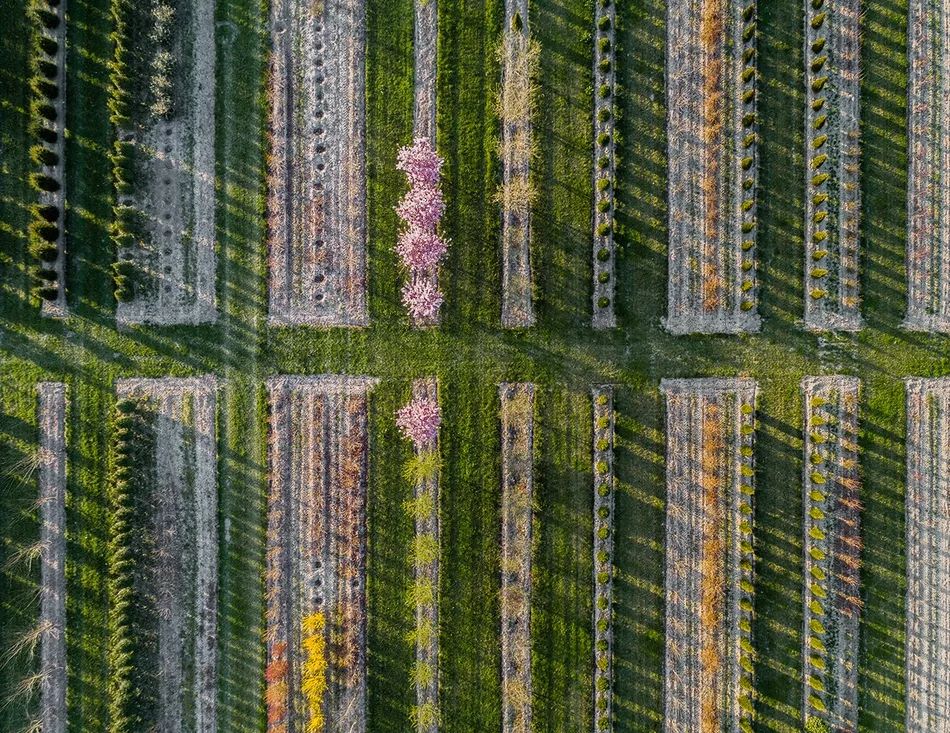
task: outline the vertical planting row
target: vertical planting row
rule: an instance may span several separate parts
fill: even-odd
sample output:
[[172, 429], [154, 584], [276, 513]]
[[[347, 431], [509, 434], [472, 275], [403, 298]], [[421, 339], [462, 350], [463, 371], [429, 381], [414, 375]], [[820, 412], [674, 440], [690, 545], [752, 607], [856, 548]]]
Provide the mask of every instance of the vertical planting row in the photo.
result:
[[217, 728], [217, 605], [218, 569], [216, 379], [212, 376], [192, 378], [122, 379], [115, 385], [121, 404], [139, 404], [146, 425], [142, 426], [152, 447], [150, 459], [136, 469], [142, 473], [133, 488], [133, 500], [141, 511], [142, 524], [135, 539], [143, 553], [133, 564], [133, 583], [143, 599], [141, 624], [148, 636], [143, 649], [145, 656], [137, 666], [149, 685], [150, 705], [142, 710], [144, 729], [214, 732]]
[[927, 379], [913, 378], [907, 380], [907, 451], [906, 538], [907, 578], [905, 648], [906, 729], [908, 733], [945, 733], [950, 730], [950, 671], [946, 652], [950, 645], [950, 567], [947, 562], [947, 541], [950, 534], [950, 378]]
[[366, 498], [369, 468], [368, 397], [375, 380], [363, 377], [324, 375], [309, 377], [283, 376], [267, 380], [270, 397], [269, 463], [270, 467], [266, 549], [266, 634], [265, 701], [268, 733], [322, 733], [332, 731], [366, 731]]
[[532, 729], [531, 622], [531, 595], [533, 536], [533, 419], [535, 387], [528, 383], [502, 383], [499, 388], [501, 407], [502, 484], [501, 569], [501, 631], [502, 733], [529, 733]]
[[501, 212], [502, 283], [502, 325], [506, 328], [521, 328], [533, 326], [535, 320], [531, 266], [531, 217], [536, 191], [531, 179], [531, 162], [535, 152], [532, 124], [537, 94], [536, 83], [539, 61], [539, 45], [531, 39], [528, 21], [528, 0], [505, 0], [505, 21], [500, 52], [502, 69], [498, 104], [501, 132], [499, 147], [503, 179], [498, 195]]
[[804, 470], [804, 609], [803, 660], [804, 670], [803, 717], [808, 730], [857, 731], [858, 702], [857, 689], [860, 610], [859, 568], [861, 549], [857, 430], [860, 380], [841, 376], [805, 377], [802, 383], [805, 413]]
[[599, 329], [617, 326], [613, 300], [615, 291], [615, 188], [617, 139], [614, 101], [616, 97], [616, 12], [614, 0], [595, 0], [594, 59], [593, 75], [594, 85], [594, 149], [593, 272], [594, 276], [593, 297], [593, 327]]
[[854, 331], [861, 328], [859, 279], [860, 193], [860, 41], [859, 30], [860, 0], [805, 0], [805, 69], [806, 91], [805, 150], [806, 176], [805, 266], [805, 323], [810, 329]]
[[756, 382], [746, 379], [675, 379], [661, 382], [667, 405], [666, 632], [664, 728], [668, 733], [729, 731], [747, 733], [752, 730], [754, 675], [754, 656], [751, 637], [753, 586], [752, 498], [754, 493], [753, 447]]
[[413, 443], [413, 455], [406, 464], [404, 474], [412, 485], [412, 499], [406, 503], [406, 509], [415, 526], [415, 537], [412, 549], [413, 579], [407, 600], [415, 619], [414, 641], [415, 663], [413, 674], [416, 699], [412, 717], [417, 733], [437, 733], [439, 726], [439, 615], [438, 611], [440, 546], [439, 513], [439, 482], [441, 462], [438, 433], [441, 418], [438, 400], [438, 382], [433, 378], [414, 380], [412, 390], [412, 400], [397, 412], [397, 424], [403, 435]]
[[948, 9], [944, 3], [933, 0], [913, 0], [909, 3], [908, 162], [907, 284], [908, 290], [907, 316], [903, 324], [909, 329], [950, 333], [950, 190], [948, 154], [948, 117], [950, 113], [950, 81], [946, 72], [948, 64]]
[[66, 733], [67, 723], [66, 691], [67, 685], [66, 648], [66, 583], [65, 570], [66, 548], [66, 385], [61, 383], [43, 382], [38, 385], [39, 396], [38, 413], [40, 432], [39, 494], [41, 523], [40, 536], [41, 549], [40, 622], [42, 633], [40, 640], [40, 724], [42, 733]]
[[677, 0], [669, 5], [667, 28], [667, 90], [669, 153], [669, 276], [666, 327], [673, 333], [734, 333], [758, 330], [755, 266], [757, 157], [756, 150], [756, 0]]
[[66, 86], [65, 66], [66, 46], [66, 0], [30, 0], [29, 15], [32, 27], [31, 58], [30, 155], [36, 169], [30, 180], [38, 198], [31, 211], [32, 216], [28, 234], [28, 244], [31, 256], [35, 261], [33, 269], [35, 291], [41, 300], [41, 311], [44, 316], [61, 317], [66, 315], [65, 284], [65, 108]]
[[609, 731], [613, 729], [612, 711], [613, 683], [613, 587], [615, 479], [614, 466], [614, 434], [613, 389], [609, 384], [593, 388], [593, 416], [594, 514], [593, 518], [594, 576], [594, 611], [593, 626], [595, 645], [594, 695], [594, 731]]

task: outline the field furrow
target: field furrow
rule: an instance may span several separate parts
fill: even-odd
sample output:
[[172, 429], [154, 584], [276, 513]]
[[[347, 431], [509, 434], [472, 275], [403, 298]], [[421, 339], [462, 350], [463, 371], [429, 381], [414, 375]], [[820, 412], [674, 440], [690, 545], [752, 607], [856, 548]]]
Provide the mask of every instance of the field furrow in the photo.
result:
[[805, 5], [805, 71], [806, 93], [805, 144], [806, 179], [804, 297], [806, 327], [815, 330], [857, 331], [863, 326], [860, 312], [859, 261], [861, 192], [860, 187], [860, 0], [806, 0]]
[[858, 638], [861, 610], [859, 571], [861, 554], [860, 485], [858, 470], [858, 405], [860, 381], [852, 376], [805, 377], [802, 383], [805, 415], [804, 470], [804, 613], [803, 658], [804, 676], [803, 715], [806, 725], [814, 717], [830, 730], [845, 733], [858, 730]]
[[525, 383], [502, 383], [498, 389], [501, 403], [502, 491], [501, 563], [501, 646], [502, 668], [502, 729], [504, 733], [531, 733], [532, 724], [531, 629], [531, 589], [533, 546], [533, 507], [534, 385]]
[[755, 266], [757, 164], [756, 141], [756, 0], [677, 0], [668, 7], [667, 78], [669, 157], [669, 273], [666, 327], [672, 333], [736, 333], [758, 330]]
[[752, 454], [755, 425], [756, 382], [748, 379], [674, 379], [661, 382], [667, 405], [666, 636], [664, 730], [671, 733], [689, 730], [703, 733], [748, 731], [752, 721], [753, 651], [751, 642], [753, 546], [752, 537], [754, 478]]
[[66, 605], [66, 406], [66, 388], [63, 383], [43, 382], [38, 385], [39, 398], [38, 413], [40, 430], [39, 441], [40, 450], [39, 481], [41, 564], [40, 593], [40, 682], [41, 730], [45, 733], [65, 733], [67, 728]]
[[912, 0], [909, 4], [908, 95], [907, 282], [907, 314], [903, 325], [908, 329], [946, 333], [950, 332], [950, 213], [950, 150], [947, 118], [950, 113], [950, 80], [947, 73], [950, 13], [944, 3], [927, 0]]
[[364, 326], [368, 324], [367, 291], [365, 131], [365, 58], [366, 8], [364, 0], [320, 2], [301, 0], [275, 0], [271, 6], [270, 29], [272, 45], [268, 83], [270, 156], [268, 166], [269, 321], [276, 325]]
[[906, 550], [907, 556], [907, 586], [905, 642], [906, 726], [907, 733], [947, 733], [950, 729], [950, 670], [947, 663], [947, 654], [950, 649], [950, 565], [946, 545], [950, 520], [950, 378], [925, 379], [911, 378], [906, 380], [907, 436]]
[[113, 104], [118, 140], [113, 154], [117, 191], [114, 234], [119, 253], [116, 266], [117, 320], [119, 324], [147, 323], [163, 325], [208, 323], [216, 320], [215, 131], [215, 0], [194, 0], [175, 4], [155, 3], [154, 7], [117, 2], [122, 19], [114, 76]]
[[267, 651], [266, 684], [267, 726], [270, 733], [308, 733], [318, 731], [355, 733], [366, 730], [366, 496], [368, 476], [368, 394], [375, 381], [367, 378], [325, 375], [312, 377], [274, 377], [267, 383], [270, 395], [270, 488], [268, 506], [266, 592]]

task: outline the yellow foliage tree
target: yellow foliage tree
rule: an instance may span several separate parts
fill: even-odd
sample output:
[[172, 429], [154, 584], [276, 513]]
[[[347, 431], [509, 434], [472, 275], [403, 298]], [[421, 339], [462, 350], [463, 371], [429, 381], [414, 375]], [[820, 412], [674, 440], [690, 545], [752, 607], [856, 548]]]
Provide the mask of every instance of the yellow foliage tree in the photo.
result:
[[302, 620], [302, 646], [304, 653], [304, 659], [301, 670], [301, 680], [302, 692], [310, 714], [308, 720], [306, 730], [310, 733], [322, 733], [324, 721], [323, 716], [323, 700], [327, 684], [326, 679], [327, 666], [324, 631], [325, 619], [323, 612], [316, 612], [305, 616]]

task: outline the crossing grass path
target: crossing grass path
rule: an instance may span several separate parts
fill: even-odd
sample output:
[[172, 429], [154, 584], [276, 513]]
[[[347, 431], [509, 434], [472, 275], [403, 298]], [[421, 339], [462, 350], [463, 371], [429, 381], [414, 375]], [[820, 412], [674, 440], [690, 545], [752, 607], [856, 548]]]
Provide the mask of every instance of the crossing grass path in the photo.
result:
[[[371, 327], [360, 331], [267, 328], [263, 212], [265, 0], [218, 0], [217, 163], [220, 321], [215, 326], [116, 330], [111, 283], [109, 128], [105, 111], [111, 27], [107, 0], [69, 0], [69, 321], [43, 321], [29, 299], [25, 237], [28, 202], [25, 0], [0, 0], [0, 293], [0, 533], [0, 564], [38, 533], [30, 460], [36, 441], [34, 382], [47, 378], [69, 383], [68, 626], [70, 731], [106, 730], [106, 564], [108, 420], [116, 377], [217, 373], [224, 384], [220, 426], [220, 730], [261, 731], [266, 405], [261, 383], [273, 373], [343, 372], [381, 377], [371, 401], [372, 466], [369, 503], [369, 717], [372, 731], [408, 730], [411, 615], [405, 604], [412, 528], [401, 506], [411, 490], [400, 474], [408, 449], [395, 430], [392, 411], [408, 398], [413, 377], [438, 375], [444, 412], [441, 700], [445, 732], [500, 729], [498, 569], [499, 493], [497, 382], [530, 381], [537, 383], [536, 545], [533, 635], [534, 713], [536, 731], [590, 731], [592, 713], [590, 384], [616, 383], [617, 437], [616, 729], [656, 732], [662, 715], [664, 438], [659, 378], [746, 374], [760, 381], [756, 526], [758, 586], [754, 632], [758, 658], [757, 730], [801, 730], [801, 376], [839, 372], [864, 379], [861, 435], [865, 539], [860, 682], [860, 730], [889, 732], [903, 729], [903, 376], [949, 374], [947, 340], [900, 331], [904, 302], [906, 0], [867, 0], [863, 24], [863, 332], [822, 338], [802, 330], [803, 96], [801, 4], [790, 0], [763, 2], [760, 9], [761, 145], [760, 233], [761, 334], [738, 337], [671, 337], [659, 327], [666, 299], [665, 117], [663, 83], [665, 4], [660, 0], [620, 4], [620, 116], [618, 330], [596, 333], [590, 328], [591, 52], [592, 6], [588, 0], [545, 0], [532, 5], [532, 27], [542, 46], [536, 175], [539, 190], [534, 233], [538, 327], [527, 332], [500, 331], [498, 217], [493, 197], [499, 173], [494, 147], [500, 0], [440, 0], [438, 146], [445, 158], [446, 232], [453, 242], [443, 278], [447, 301], [439, 330], [411, 332], [398, 301], [394, 206], [405, 184], [394, 166], [396, 148], [410, 139], [412, 99], [412, 0], [368, 0], [367, 113]], [[36, 617], [38, 568], [9, 566], [0, 577], [0, 640], [4, 649]], [[36, 700], [0, 708], [0, 732], [18, 731]], [[8, 696], [30, 666], [23, 660], [0, 666], [0, 695]]]

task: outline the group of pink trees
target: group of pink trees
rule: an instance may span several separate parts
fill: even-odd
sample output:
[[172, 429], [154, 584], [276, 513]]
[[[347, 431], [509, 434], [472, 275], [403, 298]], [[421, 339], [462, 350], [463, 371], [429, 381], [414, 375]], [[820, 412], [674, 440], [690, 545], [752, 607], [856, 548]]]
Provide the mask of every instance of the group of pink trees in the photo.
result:
[[444, 296], [438, 285], [438, 266], [447, 251], [447, 241], [436, 232], [445, 207], [439, 184], [442, 161], [427, 138], [419, 137], [410, 145], [399, 150], [396, 167], [407, 175], [410, 187], [396, 208], [397, 213], [405, 225], [399, 236], [396, 251], [411, 276], [402, 289], [402, 301], [415, 325], [435, 324]]

